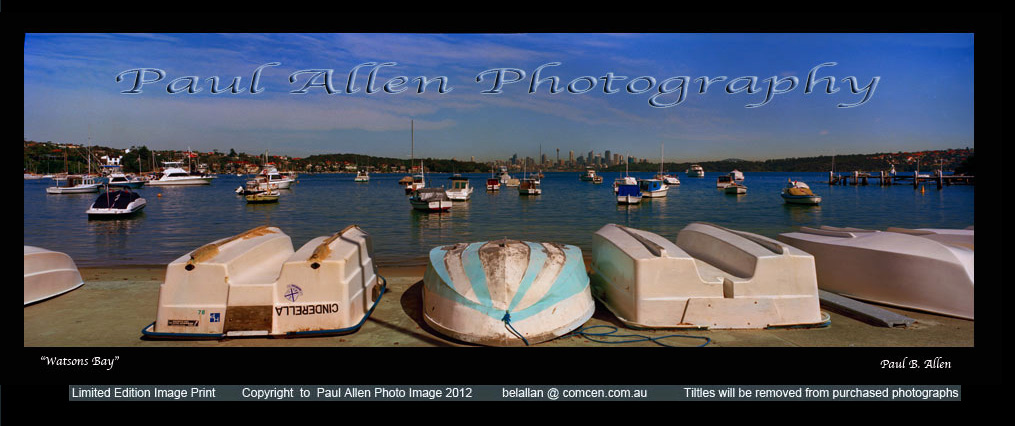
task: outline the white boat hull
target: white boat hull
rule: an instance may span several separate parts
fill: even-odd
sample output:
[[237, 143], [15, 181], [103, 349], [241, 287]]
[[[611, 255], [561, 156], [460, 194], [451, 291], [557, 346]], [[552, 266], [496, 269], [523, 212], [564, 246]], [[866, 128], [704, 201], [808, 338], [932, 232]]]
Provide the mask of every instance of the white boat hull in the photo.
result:
[[447, 190], [446, 193], [448, 197], [453, 201], [467, 201], [470, 199], [473, 192], [473, 190], [471, 187], [467, 190]]
[[594, 234], [591, 271], [593, 293], [617, 318], [629, 326], [655, 328], [757, 329], [778, 326], [818, 324], [822, 322], [813, 257], [802, 251], [761, 236], [701, 223], [691, 223], [680, 232], [675, 243], [655, 234], [613, 224], [606, 225]]
[[746, 194], [747, 190], [746, 186], [732, 184], [724, 188], [725, 194], [730, 194], [739, 195]]
[[290, 238], [275, 227], [260, 227], [234, 237], [216, 241], [180, 257], [167, 266], [166, 282], [160, 286], [156, 321], [143, 331], [145, 335], [155, 338], [220, 338], [232, 336], [307, 336], [349, 333], [360, 327], [383, 293], [372, 259], [372, 247], [369, 235], [354, 225], [332, 236], [314, 238], [294, 253]]
[[452, 201], [448, 200], [428, 201], [420, 201], [412, 200], [410, 202], [413, 208], [420, 211], [435, 212], [445, 211], [449, 210], [452, 206]]
[[65, 194], [88, 193], [95, 193], [99, 191], [101, 184], [93, 184], [91, 185], [86, 185], [71, 187], [50, 187], [46, 188], [47, 193], [52, 194]]
[[150, 180], [148, 183], [149, 186], [180, 186], [203, 185], [210, 185], [212, 177], [189, 177], [185, 178], [171, 178], [155, 180]]
[[127, 205], [127, 208], [122, 209], [110, 208], [90, 208], [85, 212], [91, 217], [119, 217], [132, 215], [141, 211], [146, 207], [146, 199], [141, 198]]
[[504, 240], [438, 247], [431, 250], [429, 266], [424, 276], [423, 297], [423, 316], [426, 323], [442, 334], [464, 342], [495, 346], [518, 346], [535, 344], [561, 336], [579, 327], [591, 317], [595, 309], [580, 249], [568, 245]]
[[778, 236], [779, 240], [812, 254], [816, 262], [819, 286], [825, 290], [862, 300], [969, 319], [974, 319], [974, 251], [958, 245], [945, 244], [924, 237], [896, 232], [883, 232], [846, 228], [823, 227], [818, 229], [801, 228], [801, 232], [785, 233]]
[[639, 204], [642, 200], [642, 196], [626, 195], [624, 196], [618, 196], [617, 199], [618, 204]]
[[83, 285], [83, 280], [73, 260], [67, 254], [30, 246], [24, 246], [24, 305], [35, 303], [69, 292]]

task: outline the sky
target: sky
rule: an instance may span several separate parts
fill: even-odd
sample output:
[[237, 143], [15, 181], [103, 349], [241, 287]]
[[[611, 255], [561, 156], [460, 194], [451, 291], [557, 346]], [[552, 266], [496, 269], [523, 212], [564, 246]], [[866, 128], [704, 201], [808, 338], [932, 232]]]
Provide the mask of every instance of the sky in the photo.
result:
[[[778, 158], [974, 147], [974, 46], [972, 34], [711, 34], [381, 34], [140, 34], [26, 34], [24, 46], [24, 137], [28, 140], [93, 144], [121, 148], [142, 144], [154, 149], [241, 151], [305, 157], [313, 154], [354, 153], [398, 158], [421, 157], [491, 160], [546, 155], [551, 158], [605, 151], [658, 161], [662, 149], [667, 162]], [[371, 71], [374, 75], [372, 94], [367, 91]]]

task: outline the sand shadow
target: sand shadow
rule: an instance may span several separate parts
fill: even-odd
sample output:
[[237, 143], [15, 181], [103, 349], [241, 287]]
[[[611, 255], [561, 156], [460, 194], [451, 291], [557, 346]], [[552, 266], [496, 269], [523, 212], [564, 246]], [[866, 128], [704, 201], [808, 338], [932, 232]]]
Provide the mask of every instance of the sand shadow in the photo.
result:
[[422, 289], [424, 284], [423, 280], [420, 280], [409, 286], [403, 293], [400, 301], [403, 311], [410, 318], [423, 330], [431, 335], [426, 337], [427, 340], [446, 346], [482, 346], [471, 343], [458, 340], [440, 333], [427, 324], [423, 317], [423, 310]]

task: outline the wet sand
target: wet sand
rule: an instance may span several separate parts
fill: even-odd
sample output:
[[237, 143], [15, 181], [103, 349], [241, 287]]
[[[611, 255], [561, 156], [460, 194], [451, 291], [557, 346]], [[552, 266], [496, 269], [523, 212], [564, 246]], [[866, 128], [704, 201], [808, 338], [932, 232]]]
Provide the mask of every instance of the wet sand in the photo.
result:
[[[329, 347], [336, 346], [359, 347], [417, 347], [472, 346], [441, 335], [425, 324], [420, 313], [423, 267], [381, 267], [378, 273], [387, 279], [387, 291], [371, 316], [357, 332], [340, 336], [293, 338], [233, 338], [209, 341], [152, 340], [143, 338], [141, 331], [155, 320], [159, 287], [165, 276], [165, 265], [146, 267], [80, 268], [86, 285], [68, 293], [24, 308], [24, 347]], [[764, 330], [634, 330], [626, 328], [598, 302], [596, 312], [584, 327], [603, 325], [617, 327], [617, 334], [659, 337], [676, 334], [711, 338], [710, 347], [973, 347], [974, 322], [966, 320], [888, 307], [883, 308], [914, 318], [917, 322], [906, 328], [878, 327], [826, 310], [832, 325], [821, 328]], [[663, 347], [650, 341], [609, 345], [572, 335], [535, 345], [541, 347], [647, 346]], [[662, 340], [666, 344], [676, 346], [699, 346], [703, 340], [676, 337]], [[598, 338], [609, 341], [628, 340], [624, 338]], [[601, 328], [591, 332], [608, 331]]]

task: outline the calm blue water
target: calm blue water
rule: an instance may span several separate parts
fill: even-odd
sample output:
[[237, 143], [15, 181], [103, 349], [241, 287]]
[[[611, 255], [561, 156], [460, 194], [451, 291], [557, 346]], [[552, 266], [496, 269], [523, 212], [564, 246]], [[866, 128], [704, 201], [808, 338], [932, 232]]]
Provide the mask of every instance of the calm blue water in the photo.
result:
[[[974, 224], [974, 186], [955, 185], [938, 190], [931, 183], [923, 193], [909, 185], [881, 186], [830, 186], [824, 183], [828, 173], [746, 173], [747, 195], [728, 195], [714, 187], [718, 172], [707, 173], [705, 178], [689, 178], [680, 173], [682, 185], [670, 189], [667, 198], [645, 199], [640, 205], [617, 206], [611, 183], [623, 173], [603, 173], [605, 183], [598, 185], [579, 181], [577, 172], [545, 173], [542, 196], [519, 196], [515, 187], [490, 194], [485, 191], [486, 174], [465, 174], [477, 188], [469, 202], [456, 202], [448, 213], [421, 213], [412, 209], [398, 181], [404, 174], [372, 175], [369, 183], [354, 183], [352, 174], [302, 175], [290, 190], [283, 190], [279, 204], [249, 205], [234, 192], [244, 178], [224, 174], [207, 187], [146, 187], [137, 191], [148, 200], [148, 207], [136, 218], [120, 220], [89, 220], [85, 212], [98, 194], [49, 195], [44, 190], [53, 180], [24, 181], [24, 244], [68, 253], [79, 266], [163, 265], [202, 245], [262, 225], [278, 226], [292, 238], [295, 250], [314, 237], [332, 234], [355, 223], [373, 236], [374, 256], [379, 265], [423, 265], [430, 249], [439, 245], [504, 238], [567, 243], [589, 252], [593, 233], [607, 223], [616, 223], [657, 233], [673, 240], [680, 229], [692, 222], [703, 221], [771, 237], [804, 226], [846, 226], [883, 229], [889, 226], [961, 228]], [[806, 181], [823, 200], [820, 206], [786, 205], [778, 194], [788, 178]], [[427, 175], [429, 186], [449, 185], [448, 174]], [[639, 177], [650, 177], [653, 173], [631, 173]]]

